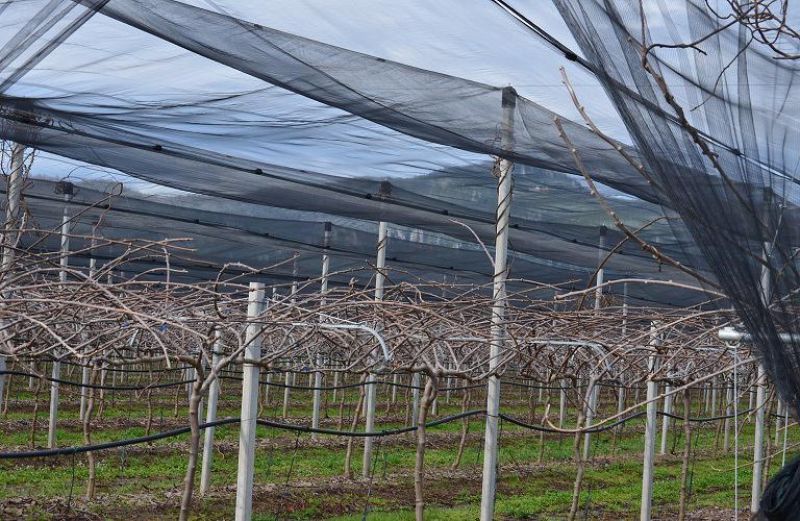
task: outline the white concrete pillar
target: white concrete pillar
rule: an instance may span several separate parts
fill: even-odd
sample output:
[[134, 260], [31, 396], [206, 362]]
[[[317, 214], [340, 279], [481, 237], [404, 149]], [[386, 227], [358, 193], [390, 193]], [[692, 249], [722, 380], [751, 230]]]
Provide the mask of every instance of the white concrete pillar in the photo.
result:
[[762, 477], [764, 458], [764, 447], [766, 396], [766, 376], [763, 368], [759, 363], [756, 387], [755, 435], [754, 443], [753, 468], [753, 476], [751, 492], [751, 513], [755, 514], [758, 512], [762, 489]]
[[716, 417], [717, 415], [719, 396], [719, 382], [717, 378], [713, 378], [710, 383], [712, 387], [711, 392], [711, 406], [710, 417]]
[[726, 383], [726, 403], [725, 414], [727, 417], [724, 421], [724, 436], [723, 447], [725, 451], [728, 451], [730, 447], [730, 436], [731, 426], [733, 422], [737, 421], [737, 418], [730, 418], [734, 412], [734, 395], [732, 382], [730, 383]]
[[605, 247], [605, 242], [607, 230], [606, 226], [602, 225], [600, 228], [598, 250], [598, 267], [596, 279], [595, 301], [594, 306], [595, 312], [599, 312], [601, 307], [603, 291], [602, 287], [601, 287], [604, 282], [604, 269], [602, 264], [605, 259], [606, 254]]
[[[654, 380], [654, 376], [658, 369], [659, 359], [658, 355], [654, 353], [648, 357], [648, 369], [646, 419], [643, 459], [643, 469], [642, 492], [640, 511], [640, 521], [650, 521], [653, 495], [653, 475], [657, 425], [657, 408], [658, 384]], [[656, 333], [652, 330], [651, 335], [653, 346], [658, 346], [660, 341]], [[652, 325], [650, 329], [656, 329]]]
[[667, 445], [670, 422], [671, 419], [668, 415], [672, 414], [674, 395], [670, 393], [672, 392], [672, 388], [671, 384], [665, 384], [665, 394], [663, 407], [662, 428], [661, 432], [660, 449], [659, 454], [664, 455], [667, 453]]
[[[589, 426], [592, 424], [595, 414], [598, 408], [600, 385], [599, 381], [594, 377], [590, 377], [587, 388], [587, 400], [585, 416], [585, 425]], [[590, 455], [591, 441], [591, 433], [587, 432], [584, 435], [584, 439], [583, 456], [584, 460], [588, 460]]]
[[[200, 494], [206, 494], [210, 487], [211, 467], [212, 463], [215, 427], [207, 427], [204, 431], [204, 438], [201, 473], [200, 490]], [[218, 376], [212, 382], [209, 388], [208, 395], [206, 415], [206, 423], [212, 423], [216, 421], [217, 415], [218, 400], [220, 387]], [[212, 362], [211, 370], [217, 368], [221, 362], [222, 340], [221, 332], [218, 328], [215, 332], [215, 341], [213, 345]]]
[[[235, 521], [252, 521], [252, 501], [255, 447], [258, 407], [259, 374], [260, 366], [246, 363], [243, 366], [243, 375], [240, 430], [235, 511]], [[257, 360], [261, 358], [261, 347], [260, 326], [254, 321], [261, 313], [265, 295], [263, 283], [251, 282], [249, 288], [249, 292], [247, 316], [251, 321], [247, 327], [245, 340], [247, 344], [244, 354], [245, 359]]]
[[[491, 316], [489, 371], [497, 369], [504, 346], [506, 334], [505, 328], [507, 261], [512, 192], [512, 162], [506, 159], [500, 159], [497, 170], [498, 180], [498, 198], [496, 218], [496, 232], [493, 289], [493, 301]], [[500, 396], [500, 378], [493, 374], [488, 378], [484, 444], [483, 470], [480, 515], [480, 521], [491, 521], [494, 516], [498, 447], [498, 435]], [[502, 117], [500, 129], [500, 145], [503, 150], [511, 150], [513, 146], [513, 131], [514, 113], [516, 106], [516, 93], [513, 88], [509, 87], [502, 90]]]
[[[382, 221], [379, 224], [377, 250], [375, 284], [375, 300], [379, 301], [383, 299], [384, 292], [387, 237], [387, 223]], [[376, 375], [370, 371], [367, 376], [366, 382], [365, 413], [365, 431], [369, 433], [374, 431], [377, 390]], [[364, 448], [362, 464], [362, 474], [364, 478], [369, 478], [372, 461], [372, 455], [373, 437], [364, 437]]]
[[[13, 246], [16, 241], [17, 234], [15, 229], [19, 215], [21, 195], [24, 179], [24, 157], [25, 147], [19, 144], [12, 146], [10, 169], [8, 177], [6, 220], [1, 241], [3, 248], [0, 269], [3, 273], [10, 271], [14, 263], [15, 253]], [[0, 400], [4, 395], [6, 374], [0, 374]], [[0, 354], [0, 371], [7, 371], [6, 359], [5, 355]], [[4, 299], [10, 296], [8, 292], [4, 287], [0, 293]], [[13, 341], [13, 338], [8, 338], [8, 341]], [[33, 382], [32, 376], [29, 382]]]
[[[64, 286], [67, 281], [67, 270], [69, 266], [70, 230], [70, 219], [69, 204], [72, 198], [74, 190], [72, 184], [68, 182], [58, 182], [56, 192], [63, 194], [64, 206], [60, 233], [61, 237], [59, 282]], [[61, 376], [61, 364], [58, 351], [53, 351], [54, 359], [52, 364], [50, 402], [48, 428], [48, 448], [56, 448], [56, 434], [59, 400], [59, 380]]]
[[415, 371], [412, 375], [411, 383], [412, 387], [412, 417], [411, 421], [412, 425], [416, 425], [419, 416], [420, 406], [420, 391], [421, 381], [420, 374]]
[[290, 370], [285, 373], [284, 392], [283, 401], [282, 416], [285, 420], [288, 416], [290, 399], [290, 394], [292, 382], [292, 374]]

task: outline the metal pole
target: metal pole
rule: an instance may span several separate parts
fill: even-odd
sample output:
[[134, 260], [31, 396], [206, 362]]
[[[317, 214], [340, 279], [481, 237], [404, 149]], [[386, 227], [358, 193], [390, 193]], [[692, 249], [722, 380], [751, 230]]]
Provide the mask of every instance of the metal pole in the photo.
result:
[[[57, 193], [62, 193], [65, 204], [62, 217], [62, 223], [60, 232], [61, 236], [61, 247], [59, 281], [64, 286], [67, 281], [67, 269], [69, 265], [69, 258], [68, 254], [70, 246], [70, 240], [69, 236], [70, 230], [69, 202], [71, 201], [73, 193], [73, 185], [68, 182], [58, 182], [56, 189]], [[61, 364], [58, 353], [56, 351], [52, 366], [51, 376], [52, 378], [51, 384], [50, 403], [48, 429], [48, 448], [56, 448], [56, 429], [59, 401], [59, 382], [61, 371]]]
[[[382, 300], [384, 295], [386, 250], [387, 236], [387, 223], [382, 221], [379, 224], [378, 234], [376, 268], [375, 287], [375, 300], [378, 301]], [[366, 397], [365, 432], [374, 432], [376, 400], [376, 377], [373, 372], [369, 372], [367, 376], [366, 387]], [[362, 474], [365, 478], [369, 477], [371, 465], [373, 440], [372, 437], [364, 437], [364, 448], [362, 464]]]
[[566, 417], [566, 405], [567, 395], [566, 391], [567, 381], [564, 379], [560, 379], [560, 387], [559, 410], [559, 428], [563, 428]]
[[[658, 368], [659, 359], [657, 354], [653, 354], [648, 357], [647, 401], [646, 416], [645, 441], [643, 459], [643, 473], [640, 521], [650, 521], [653, 491], [653, 476], [657, 423], [657, 406], [658, 384], [652, 379]], [[655, 326], [651, 324], [651, 334], [652, 344], [657, 347], [660, 341], [654, 330]]]
[[[204, 430], [204, 438], [202, 462], [200, 488], [200, 494], [205, 494], [209, 491], [215, 429], [214, 427], [209, 427]], [[212, 381], [209, 390], [206, 417], [206, 423], [211, 423], [217, 420], [217, 413], [219, 390], [220, 390], [218, 377]], [[216, 329], [212, 357], [212, 371], [219, 366], [221, 358], [222, 340], [221, 330]]]
[[[496, 235], [493, 286], [493, 301], [491, 319], [489, 369], [491, 373], [497, 369], [504, 344], [506, 332], [505, 327], [507, 260], [507, 254], [512, 191], [512, 172], [513, 163], [507, 159], [500, 158], [496, 173], [498, 177], [498, 198], [496, 218]], [[480, 521], [491, 521], [493, 517], [495, 502], [498, 447], [498, 435], [500, 396], [500, 380], [496, 374], [491, 374], [488, 379], [482, 485]], [[512, 87], [506, 87], [502, 93], [502, 114], [500, 142], [502, 150], [510, 150], [513, 146], [513, 119], [516, 103], [516, 93]]]
[[[261, 367], [248, 363], [243, 363], [243, 376], [239, 449], [237, 473], [237, 487], [235, 509], [235, 521], [252, 521], [252, 498], [256, 433], [258, 406], [259, 372]], [[247, 316], [251, 322], [247, 327], [245, 340], [246, 344], [244, 355], [245, 359], [258, 360], [261, 356], [261, 341], [259, 325], [253, 321], [260, 315], [265, 295], [263, 283], [251, 282], [249, 288], [249, 292]]]

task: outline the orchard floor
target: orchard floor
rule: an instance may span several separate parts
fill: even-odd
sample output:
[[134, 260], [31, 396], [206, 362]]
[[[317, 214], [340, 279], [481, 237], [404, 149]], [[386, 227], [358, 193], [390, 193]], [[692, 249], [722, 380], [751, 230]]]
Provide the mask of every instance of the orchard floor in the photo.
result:
[[[412, 434], [376, 439], [371, 479], [361, 478], [361, 440], [353, 442], [352, 479], [343, 478], [347, 439], [325, 435], [313, 441], [309, 434], [259, 427], [253, 501], [256, 520], [361, 520], [396, 521], [413, 519], [415, 439]], [[83, 498], [87, 475], [86, 455], [0, 461], [0, 520], [171, 520], [177, 518], [188, 450], [187, 435], [98, 453], [97, 496], [89, 503]], [[575, 470], [572, 436], [531, 432], [504, 422], [500, 438], [500, 467], [497, 500], [497, 520], [564, 520], [571, 501]], [[643, 445], [643, 423], [637, 419], [625, 425], [621, 433], [610, 431], [593, 435], [578, 519], [603, 521], [638, 519]], [[479, 417], [469, 420], [466, 445], [459, 466], [453, 468], [463, 425], [461, 420], [429, 429], [425, 466], [426, 520], [475, 521], [480, 501], [483, 420]], [[720, 424], [712, 422], [694, 424], [689, 482], [689, 521], [734, 519], [735, 461], [733, 446], [723, 451]], [[205, 497], [195, 496], [192, 518], [199, 520], [232, 520], [235, 498], [238, 426], [217, 428], [211, 491]], [[46, 432], [46, 393], [41, 393], [35, 415], [36, 396], [25, 389], [12, 389], [7, 413], [0, 420], [0, 451], [19, 451], [42, 446]], [[677, 519], [684, 440], [682, 421], [673, 421], [667, 441], [667, 454], [656, 457], [653, 520]], [[147, 408], [140, 398], [107, 396], [103, 414], [92, 422], [94, 443], [143, 436], [146, 431]], [[751, 476], [753, 425], [743, 416], [739, 434], [738, 506], [748, 507]], [[82, 427], [77, 418], [77, 397], [64, 393], [59, 425], [58, 446], [83, 445]], [[151, 404], [151, 433], [187, 425], [184, 406], [176, 410], [170, 395], [161, 396]], [[297, 392], [286, 419], [282, 420], [278, 392], [262, 410], [261, 417], [305, 425], [310, 419], [310, 396]], [[348, 429], [357, 398], [356, 391], [340, 402], [328, 404], [323, 427]], [[399, 396], [397, 404], [389, 405], [387, 392], [378, 407], [380, 428], [399, 427], [407, 422], [407, 397]], [[526, 420], [531, 419], [530, 401], [518, 393], [508, 395], [501, 406], [505, 413]], [[237, 391], [232, 387], [224, 392], [218, 417], [238, 416]], [[460, 413], [462, 400], [454, 395], [449, 402], [440, 397], [438, 417]], [[780, 467], [782, 439], [779, 447], [770, 446], [770, 474]], [[795, 427], [789, 430], [787, 459], [793, 456], [800, 435]], [[476, 395], [468, 409], [481, 408], [482, 397]], [[750, 518], [744, 510], [737, 519]], [[544, 411], [540, 404], [534, 416]]]

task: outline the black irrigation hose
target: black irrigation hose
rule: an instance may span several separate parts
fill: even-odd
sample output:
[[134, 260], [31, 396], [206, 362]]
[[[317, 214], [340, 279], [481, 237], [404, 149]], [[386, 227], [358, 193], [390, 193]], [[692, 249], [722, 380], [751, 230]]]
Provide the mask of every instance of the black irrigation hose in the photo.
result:
[[[120, 386], [93, 384], [86, 384], [20, 371], [0, 371], [0, 376], [7, 375], [41, 378], [47, 381], [75, 387], [114, 391], [141, 391], [154, 389], [175, 387], [194, 383], [196, 379], [192, 379], [156, 384], [151, 384], [140, 386]], [[333, 386], [322, 386], [318, 387], [297, 385], [288, 385], [283, 383], [260, 380], [259, 385], [282, 388], [311, 391], [316, 390], [325, 391], [340, 390], [359, 387], [372, 384], [422, 390], [425, 386], [416, 386], [388, 381], [377, 380], [371, 383], [363, 382]], [[437, 392], [453, 391], [480, 388], [484, 386], [483, 384], [437, 388]], [[733, 418], [733, 414], [713, 417], [689, 419], [693, 422], [714, 421]], [[222, 380], [228, 380], [241, 381], [243, 377], [220, 375], [217, 377]], [[515, 382], [501, 381], [501, 385], [529, 387], [524, 384], [519, 384]], [[660, 415], [682, 420], [685, 417], [659, 412]], [[756, 409], [750, 409], [739, 412], [739, 416], [749, 413]], [[542, 387], [542, 389], [549, 389], [560, 390], [560, 387]], [[771, 414], [772, 417], [783, 417], [783, 415]], [[534, 386], [530, 388], [539, 388]]]
[[[540, 432], [557, 433], [563, 434], [571, 431], [565, 431], [527, 423], [510, 416], [501, 413], [497, 416], [502, 419], [507, 421], [515, 425], [531, 430]], [[619, 420], [613, 423], [599, 427], [583, 430], [584, 433], [593, 433], [600, 432], [611, 429], [617, 426], [646, 415], [646, 411], [644, 411]]]
[[[22, 371], [0, 371], [0, 376], [7, 375], [41, 378], [48, 381], [70, 386], [94, 389], [125, 391], [139, 391], [160, 388], [174, 387], [194, 383], [196, 379], [190, 379], [172, 382], [139, 386], [121, 386], [90, 384], [84, 384], [77, 382], [50, 377]], [[387, 381], [377, 380], [371, 383], [363, 382], [333, 386], [323, 386], [319, 387], [287, 384], [276, 382], [269, 382], [260, 379], [259, 385], [282, 388], [311, 391], [315, 390], [328, 391], [355, 388], [367, 385], [383, 385], [423, 390], [425, 386], [415, 386]], [[482, 383], [466, 386], [447, 387], [438, 389], [439, 392], [471, 389], [483, 387]], [[225, 380], [243, 381], [241, 376], [235, 376], [219, 375], [218, 379]]]
[[[88, 452], [105, 450], [155, 441], [185, 434], [191, 431], [191, 427], [183, 427], [151, 435], [91, 445], [18, 452], [0, 452], [0, 460], [9, 459], [23, 459], [41, 457], [49, 457], [78, 454]], [[343, 431], [328, 429], [322, 429], [258, 419], [256, 423], [263, 426], [298, 432], [316, 433], [346, 437], [375, 438], [385, 437], [410, 432], [417, 430], [417, 426], [394, 429], [388, 429], [371, 432], [355, 431]], [[433, 427], [468, 417], [485, 414], [483, 410], [473, 410], [450, 416], [426, 423], [426, 428]], [[198, 425], [200, 429], [240, 423], [241, 418], [228, 418]]]
[[[516, 425], [527, 429], [541, 432], [558, 433], [564, 433], [564, 431], [527, 423], [510, 416], [503, 414], [499, 414], [499, 417]], [[609, 424], [584, 430], [581, 432], [588, 433], [594, 433], [606, 431], [623, 424], [646, 415], [646, 411], [642, 411]], [[694, 423], [699, 423], [726, 419], [730, 419], [750, 413], [756, 409], [751, 409], [742, 411], [735, 415], [712, 417], [689, 418], [688, 421]], [[679, 416], [661, 411], [657, 411], [657, 416], [666, 417], [684, 421], [687, 419], [683, 416]]]
[[[150, 442], [186, 434], [192, 430], [189, 426], [147, 436], [92, 445], [20, 452], [0, 452], [0, 459], [19, 459], [79, 454], [87, 452], [104, 450]], [[415, 426], [393, 429], [385, 429], [372, 432], [356, 431], [345, 431], [316, 428], [300, 425], [295, 425], [258, 418], [257, 424], [262, 426], [297, 432], [304, 432], [355, 438], [381, 438], [415, 431], [419, 428]], [[472, 410], [448, 416], [426, 423], [426, 428], [433, 427], [466, 418], [485, 414], [485, 410]], [[564, 431], [527, 423], [505, 414], [499, 414], [500, 418], [520, 427], [533, 431], [564, 434]], [[606, 431], [628, 422], [645, 416], [647, 412], [643, 411], [611, 423], [582, 431], [586, 433], [597, 433]], [[769, 501], [779, 502], [785, 493], [779, 487], [788, 479], [796, 479], [791, 475], [779, 473], [770, 484], [773, 488]], [[241, 418], [229, 418], [199, 425], [199, 429], [239, 423]], [[749, 413], [752, 410], [742, 411], [735, 415], [710, 418], [689, 418], [689, 422], [703, 422], [731, 418]], [[685, 421], [684, 417], [658, 411], [657, 415]], [[787, 465], [786, 469], [793, 465], [800, 468], [800, 460], [796, 460], [793, 464]], [[785, 518], [773, 518], [779, 521]]]
[[161, 388], [173, 387], [193, 383], [195, 379], [186, 380], [175, 382], [171, 382], [156, 384], [150, 384], [142, 386], [120, 386], [93, 384], [84, 384], [67, 380], [59, 379], [55, 379], [51, 377], [20, 371], [0, 371], [0, 376], [4, 375], [8, 375], [39, 378], [47, 381], [75, 387], [103, 390], [118, 391], [140, 391]]

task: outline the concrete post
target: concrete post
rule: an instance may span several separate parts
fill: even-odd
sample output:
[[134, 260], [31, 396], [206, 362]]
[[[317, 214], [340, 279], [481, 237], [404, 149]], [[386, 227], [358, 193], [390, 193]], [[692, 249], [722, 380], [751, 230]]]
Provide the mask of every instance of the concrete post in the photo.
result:
[[[387, 233], [387, 223], [382, 221], [379, 224], [377, 247], [377, 251], [375, 285], [375, 300], [379, 301], [383, 299], [384, 292]], [[365, 432], [374, 432], [377, 389], [376, 378], [374, 372], [368, 372], [366, 383], [365, 416]], [[364, 448], [362, 464], [362, 474], [365, 479], [369, 477], [372, 459], [372, 455], [373, 437], [364, 437]]]
[[[64, 206], [61, 229], [61, 253], [59, 262], [60, 266], [59, 277], [59, 282], [64, 286], [67, 281], [67, 268], [69, 267], [70, 225], [69, 203], [73, 195], [73, 185], [68, 182], [59, 182], [56, 188], [56, 192], [63, 194]], [[59, 357], [59, 352], [54, 352], [54, 359], [52, 364], [50, 402], [48, 429], [48, 448], [56, 448], [56, 430], [59, 402], [59, 385], [58, 381], [61, 375], [61, 363]]]
[[733, 385], [726, 385], [726, 401], [725, 414], [727, 417], [724, 421], [724, 436], [723, 447], [725, 451], [728, 451], [730, 447], [730, 438], [731, 424], [738, 419], [729, 417], [733, 414], [734, 406], [734, 398]]
[[[204, 431], [204, 439], [201, 472], [200, 493], [205, 495], [208, 491], [210, 486], [211, 469], [213, 454], [215, 427], [207, 427]], [[209, 388], [208, 400], [206, 414], [206, 423], [211, 423], [217, 420], [217, 413], [219, 390], [219, 378], [215, 378], [212, 382]], [[212, 370], [218, 367], [221, 359], [222, 341], [221, 331], [218, 328], [215, 332], [215, 341], [213, 346], [212, 361]]]
[[[260, 366], [244, 363], [243, 368], [241, 415], [237, 477], [237, 485], [235, 511], [235, 521], [252, 521], [252, 498], [256, 433], [258, 406], [259, 374]], [[258, 360], [261, 356], [261, 345], [260, 326], [254, 321], [261, 313], [265, 295], [263, 283], [250, 282], [247, 315], [251, 322], [247, 327], [245, 340], [247, 344], [244, 354], [245, 359]]]
[[667, 416], [672, 413], [674, 396], [672, 393], [672, 387], [670, 384], [666, 384], [665, 389], [665, 393], [663, 409], [662, 425], [660, 445], [660, 449], [659, 454], [664, 456], [667, 452], [667, 444], [671, 417]]
[[604, 268], [602, 267], [602, 263], [605, 259], [606, 254], [605, 249], [605, 242], [607, 230], [606, 226], [602, 225], [600, 229], [598, 249], [598, 267], [596, 279], [595, 302], [594, 308], [595, 312], [599, 312], [602, 302], [603, 291], [601, 286], [604, 282]]
[[755, 514], [758, 512], [762, 489], [762, 477], [764, 458], [765, 412], [766, 406], [766, 376], [763, 368], [759, 363], [756, 387], [755, 435], [754, 443], [753, 468], [753, 475], [751, 493], [751, 513]]
[[[646, 412], [645, 443], [643, 457], [643, 470], [642, 493], [640, 513], [640, 521], [650, 521], [653, 492], [653, 473], [655, 453], [657, 422], [657, 408], [658, 384], [654, 380], [654, 376], [658, 369], [659, 359], [658, 354], [651, 354], [648, 359], [647, 402]], [[661, 343], [653, 325], [651, 326], [651, 342], [655, 348]]]
[[[506, 333], [505, 325], [507, 262], [508, 244], [512, 191], [512, 172], [513, 163], [507, 159], [500, 159], [497, 167], [498, 183], [498, 198], [496, 218], [496, 232], [493, 289], [493, 301], [491, 318], [489, 368], [490, 372], [497, 369], [504, 346]], [[484, 449], [480, 521], [492, 521], [494, 512], [496, 487], [500, 393], [500, 378], [494, 374], [489, 377], [487, 387], [487, 404], [485, 424]], [[502, 93], [502, 114], [500, 142], [502, 150], [511, 150], [513, 146], [513, 131], [514, 113], [516, 106], [516, 93], [512, 87], [506, 87]]]
[[419, 373], [416, 372], [412, 374], [411, 384], [412, 386], [412, 419], [411, 421], [412, 425], [416, 425], [418, 419], [420, 408], [420, 393], [421, 379]]
[[[594, 418], [594, 415], [598, 408], [598, 404], [600, 385], [598, 380], [593, 376], [588, 380], [587, 396], [588, 398], [586, 406], [585, 419], [585, 425], [590, 426]], [[589, 458], [591, 445], [591, 434], [587, 431], [584, 435], [583, 460], [588, 460]]]
[[[323, 358], [321, 354], [317, 354], [316, 359], [316, 370], [314, 373], [314, 383], [312, 413], [312, 428], [317, 429], [320, 427], [321, 391], [323, 372], [322, 374]], [[312, 433], [311, 436], [312, 440], [318, 439], [319, 435], [316, 433]]]
[[[21, 145], [15, 144], [12, 149], [8, 186], [6, 216], [2, 241], [2, 264], [0, 268], [4, 274], [10, 271], [14, 263], [15, 253], [13, 246], [17, 235], [14, 230], [19, 213], [21, 195], [24, 178], [24, 156], [25, 148]], [[0, 400], [4, 395], [6, 374], [0, 374]], [[6, 356], [0, 353], [0, 371], [6, 371]], [[10, 296], [8, 292], [4, 287], [0, 293], [4, 299]], [[10, 342], [13, 338], [8, 338], [4, 341]]]

